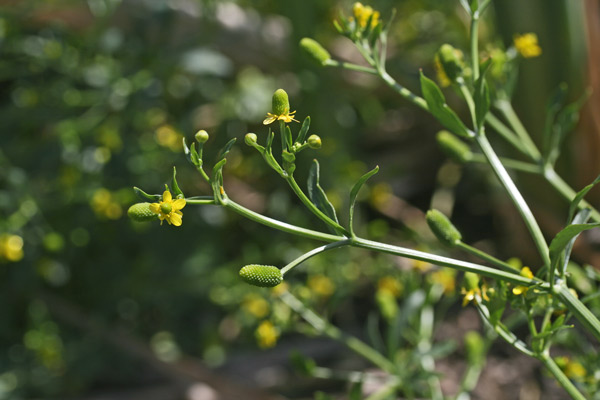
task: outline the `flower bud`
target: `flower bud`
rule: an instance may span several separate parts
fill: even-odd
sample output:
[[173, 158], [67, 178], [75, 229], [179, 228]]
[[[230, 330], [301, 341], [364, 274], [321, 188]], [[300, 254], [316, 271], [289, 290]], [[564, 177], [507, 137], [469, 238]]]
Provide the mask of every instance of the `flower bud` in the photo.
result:
[[310, 59], [320, 66], [325, 66], [331, 58], [330, 53], [326, 49], [322, 47], [320, 43], [310, 38], [306, 38], [301, 39], [300, 44], [301, 49], [307, 54]]
[[208, 141], [209, 137], [208, 133], [204, 130], [200, 130], [195, 134], [195, 138], [198, 143], [202, 144]]
[[288, 95], [285, 90], [279, 89], [274, 92], [272, 99], [272, 113], [275, 115], [285, 115], [289, 113], [290, 108]]
[[448, 44], [443, 44], [438, 51], [436, 55], [445, 73], [450, 80], [451, 81], [456, 81], [457, 78], [463, 75], [463, 71], [465, 67], [463, 59], [463, 55], [461, 51]]
[[307, 142], [310, 148], [315, 149], [319, 149], [322, 145], [321, 139], [318, 135], [314, 135], [314, 134], [310, 136], [309, 136], [307, 140]]
[[438, 144], [442, 151], [451, 159], [459, 163], [465, 163], [469, 162], [472, 158], [472, 153], [468, 145], [462, 141], [453, 134], [447, 131], [439, 131], [436, 137]]
[[159, 215], [151, 211], [149, 207], [150, 203], [145, 202], [143, 203], [138, 203], [131, 206], [128, 210], [128, 215], [133, 221], [140, 222], [152, 221], [158, 219]]
[[426, 220], [432, 232], [433, 232], [440, 242], [450, 247], [455, 246], [462, 238], [461, 234], [454, 226], [446, 216], [439, 211], [431, 208], [426, 214]]
[[280, 269], [274, 266], [250, 264], [252, 265], [247, 265], [240, 269], [239, 274], [244, 281], [252, 285], [260, 287], [273, 287], [279, 285], [283, 280], [283, 276]]
[[257, 143], [257, 135], [253, 133], [247, 133], [244, 138], [245, 142], [248, 146], [252, 146]]

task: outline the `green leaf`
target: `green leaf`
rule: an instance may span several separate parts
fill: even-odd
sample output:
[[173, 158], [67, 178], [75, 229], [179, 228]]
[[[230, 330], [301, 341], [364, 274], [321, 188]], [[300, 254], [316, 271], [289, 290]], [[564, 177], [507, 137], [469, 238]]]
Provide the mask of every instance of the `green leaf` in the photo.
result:
[[445, 127], [459, 136], [468, 137], [472, 136], [466, 127], [453, 110], [449, 108], [442, 92], [435, 82], [424, 75], [421, 70], [420, 77], [422, 94], [426, 101], [429, 109], [433, 116]]
[[221, 190], [223, 183], [223, 178], [222, 171], [227, 161], [227, 158], [222, 158], [213, 168], [213, 176], [211, 182], [214, 197], [217, 204], [221, 204], [222, 195]]
[[308, 194], [310, 199], [316, 207], [326, 215], [337, 223], [338, 221], [335, 210], [333, 206], [328, 199], [324, 191], [319, 183], [319, 163], [315, 158], [309, 172], [308, 183]]
[[267, 140], [265, 145], [265, 149], [267, 153], [272, 154], [272, 146], [274, 139], [274, 133], [269, 127], [269, 132], [267, 138]]
[[141, 189], [137, 187], [133, 187], [133, 189], [135, 193], [141, 200], [155, 202], [159, 201], [161, 197], [162, 196], [158, 194], [154, 195], [151, 195], [145, 192]]
[[486, 116], [490, 108], [490, 90], [485, 76], [491, 65], [491, 59], [488, 59], [482, 66], [480, 75], [475, 83], [474, 90], [474, 98], [477, 127], [479, 130], [483, 126]]
[[232, 139], [228, 141], [224, 147], [223, 147], [219, 153], [218, 160], [220, 161], [224, 159], [226, 159], [225, 158], [231, 149], [233, 145], [236, 141], [237, 140], [236, 138], [232, 138]]
[[199, 155], [196, 151], [195, 146], [195, 142], [192, 143], [191, 147], [188, 147], [185, 138], [183, 138], [183, 143], [184, 153], [186, 156], [187, 160], [197, 167], [200, 167], [202, 164], [201, 155]]
[[460, 2], [463, 7], [467, 13], [469, 13], [470, 16], [472, 13], [471, 7], [468, 0], [460, 0]]
[[311, 358], [306, 357], [296, 350], [294, 350], [290, 355], [290, 360], [295, 370], [300, 373], [304, 375], [312, 376], [315, 369], [316, 365], [315, 361]]
[[303, 144], [306, 139], [309, 129], [311, 120], [310, 116], [307, 116], [304, 120], [301, 127], [297, 140], [298, 143]]
[[568, 87], [566, 83], [561, 83], [554, 91], [550, 98], [546, 107], [546, 114], [543, 138], [542, 153], [545, 161], [550, 153], [555, 119], [558, 112], [564, 105]]
[[185, 198], [185, 197], [178, 184], [176, 178], [176, 168], [174, 165], [173, 170], [173, 176], [172, 181], [173, 191], [174, 197], [179, 198]]
[[289, 126], [286, 126], [285, 131], [287, 147], [287, 150], [290, 150], [293, 143], [292, 135], [291, 130]]
[[379, 172], [379, 168], [377, 165], [376, 167], [362, 176], [354, 185], [350, 193], [349, 219], [349, 228], [352, 235], [354, 235], [353, 226], [353, 222], [354, 208], [357, 196], [360, 190], [367, 180], [374, 175]]
[[562, 252], [568, 245], [570, 241], [575, 239], [583, 231], [595, 228], [600, 226], [600, 223], [591, 223], [589, 224], [572, 224], [566, 227], [557, 234], [552, 241], [549, 247], [549, 253], [551, 261], [551, 268], [555, 269], [560, 261]]
[[580, 203], [588, 192], [597, 184], [600, 182], [600, 174], [592, 183], [586, 186], [578, 192], [571, 202], [569, 209], [568, 217], [568, 221], [571, 222], [575, 213], [578, 208]]
[[[564, 274], [566, 273], [572, 249], [577, 236], [575, 236], [568, 242], [565, 248], [564, 254], [563, 273]], [[589, 219], [591, 212], [589, 209], [584, 209], [579, 212], [572, 220], [572, 224], [582, 224], [586, 223]]]

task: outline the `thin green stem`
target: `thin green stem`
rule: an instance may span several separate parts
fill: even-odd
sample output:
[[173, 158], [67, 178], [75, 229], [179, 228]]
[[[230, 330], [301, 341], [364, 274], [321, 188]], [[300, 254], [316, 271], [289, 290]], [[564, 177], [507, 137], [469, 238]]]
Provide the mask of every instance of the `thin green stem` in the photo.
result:
[[338, 223], [326, 215], [314, 205], [310, 199], [306, 196], [293, 177], [294, 176], [289, 176], [285, 178], [288, 183], [296, 195], [309, 210], [329, 226], [333, 228], [336, 232], [343, 235], [347, 237], [350, 236], [349, 232], [343, 227]]
[[338, 61], [329, 59], [325, 64], [325, 66], [335, 67], [344, 69], [349, 70], [367, 73], [375, 75], [379, 75], [375, 68], [358, 65], [351, 63]]
[[477, 129], [476, 113], [475, 104], [471, 94], [469, 91], [462, 78], [459, 78], [457, 81], [459, 85], [459, 88], [462, 94], [464, 99], [466, 102], [471, 115], [473, 127], [475, 129]]
[[186, 204], [189, 205], [213, 205], [215, 204], [214, 197], [212, 196], [207, 196], [204, 198], [186, 198]]
[[457, 242], [456, 247], [475, 256], [480, 258], [501, 269], [505, 271], [515, 273], [521, 272], [516, 268], [505, 262], [493, 256], [474, 247], [462, 242]]
[[541, 160], [541, 154], [514, 110], [509, 100], [497, 100], [496, 106], [504, 116], [514, 131], [521, 140], [521, 146], [526, 147], [529, 154], [536, 160]]
[[[543, 169], [538, 165], [523, 161], [505, 158], [500, 157], [500, 160], [504, 166], [510, 169], [516, 170], [528, 173], [543, 174]], [[473, 154], [470, 162], [481, 163], [487, 164], [488, 162], [484, 155], [478, 154]]]
[[560, 368], [552, 358], [546, 351], [545, 353], [541, 354], [538, 358], [554, 376], [560, 384], [568, 393], [573, 399], [578, 400], [585, 400], [585, 397], [569, 379]]
[[478, 41], [478, 32], [479, 18], [480, 14], [479, 11], [475, 11], [471, 17], [470, 43], [471, 61], [472, 70], [473, 74], [473, 80], [476, 81], [479, 77], [479, 64]]
[[554, 286], [553, 290], [562, 302], [571, 312], [593, 335], [596, 339], [600, 341], [600, 322], [596, 316], [576, 297], [572, 293], [569, 288], [564, 285], [559, 283]]
[[429, 112], [429, 109], [425, 100], [425, 99], [415, 94], [408, 89], [398, 83], [385, 71], [379, 70], [379, 75], [382, 80], [402, 97], [415, 105], [420, 108], [424, 110]]
[[325, 335], [342, 343], [352, 350], [383, 370], [392, 374], [396, 373], [396, 366], [380, 353], [362, 341], [355, 337], [348, 335], [318, 315], [302, 303], [302, 302], [289, 292], [285, 292], [281, 294], [280, 299], [298, 314], [316, 330], [320, 333]]
[[544, 266], [550, 268], [550, 263], [548, 246], [542, 233], [529, 207], [502, 164], [483, 132], [475, 138], [481, 150], [486, 157], [494, 172], [504, 187], [517, 209], [525, 223], [531, 235], [537, 249], [542, 259]]
[[528, 356], [535, 357], [534, 352], [528, 348], [527, 344], [522, 341], [504, 325], [500, 321], [496, 324], [491, 324], [490, 319], [490, 315], [489, 311], [487, 307], [481, 304], [477, 304], [477, 309], [479, 313], [486, 325], [507, 342], [515, 348]]
[[535, 158], [529, 153], [527, 148], [523, 146], [518, 136], [500, 120], [496, 117], [489, 111], [486, 116], [486, 121], [489, 126], [494, 129], [497, 133], [517, 150], [526, 155], [532, 158]]
[[316, 255], [329, 250], [349, 245], [351, 242], [350, 238], [345, 240], [342, 240], [338, 242], [331, 243], [323, 246], [318, 247], [306, 253], [289, 263], [283, 268], [281, 270], [281, 274], [283, 275], [296, 266], [302, 263], [308, 259]]

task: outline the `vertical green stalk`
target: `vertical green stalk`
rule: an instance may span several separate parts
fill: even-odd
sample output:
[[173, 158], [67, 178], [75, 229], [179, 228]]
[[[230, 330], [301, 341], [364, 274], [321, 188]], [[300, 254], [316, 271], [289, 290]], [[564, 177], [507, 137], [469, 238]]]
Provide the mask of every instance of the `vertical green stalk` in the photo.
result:
[[496, 103], [497, 108], [500, 110], [517, 135], [521, 140], [521, 146], [525, 147], [533, 159], [537, 161], [541, 160], [541, 155], [535, 144], [532, 140], [513, 108], [511, 103], [506, 100], [498, 100]]
[[554, 361], [549, 354], [545, 352], [538, 357], [544, 364], [553, 375], [560, 384], [568, 393], [573, 399], [578, 400], [585, 400], [585, 398], [573, 383], [569, 379]]
[[479, 11], [472, 12], [471, 21], [470, 42], [471, 58], [471, 62], [473, 74], [473, 80], [476, 81], [479, 77], [479, 66], [478, 43], [478, 31], [479, 19], [480, 15]]
[[545, 266], [550, 268], [550, 262], [548, 246], [536, 220], [527, 204], [494, 151], [491, 145], [483, 132], [476, 137], [477, 143], [490, 164], [494, 172], [506, 190], [525, 223], [531, 235], [535, 245], [540, 255]]

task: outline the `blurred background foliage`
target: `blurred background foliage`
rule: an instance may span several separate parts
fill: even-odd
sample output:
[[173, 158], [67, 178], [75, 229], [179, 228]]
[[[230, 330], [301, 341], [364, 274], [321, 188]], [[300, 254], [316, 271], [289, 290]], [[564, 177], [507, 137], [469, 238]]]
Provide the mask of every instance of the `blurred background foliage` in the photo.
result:
[[[245, 133], [256, 132], [263, 141], [267, 130], [261, 124], [275, 88], [286, 88], [298, 117], [312, 116], [312, 132], [323, 137], [323, 149], [303, 152], [296, 175], [304, 181], [311, 158], [320, 158], [323, 183], [331, 200], [342, 210], [352, 183], [377, 163], [382, 171], [363, 193], [359, 231], [372, 238], [426, 248], [431, 239], [421, 213], [433, 204], [455, 217], [467, 238], [502, 256], [536, 257], [527, 249], [511, 246], [523, 237], [522, 228], [485, 168], [464, 168], [444, 160], [433, 139], [439, 127], [430, 117], [406, 103], [371, 76], [315, 68], [300, 52], [296, 43], [304, 36], [315, 37], [338, 58], [358, 61], [351, 43], [337, 35], [330, 22], [352, 5], [346, 1], [257, 1], [131, 0], [0, 1], [0, 144], [0, 346], [0, 399], [75, 398], [160, 385], [176, 377], [197, 377], [215, 368], [242, 385], [278, 388], [290, 397], [310, 396], [312, 387], [289, 387], [289, 370], [272, 368], [286, 365], [290, 348], [299, 347], [324, 359], [344, 360], [339, 347], [284, 332], [295, 328], [290, 310], [270, 300], [268, 292], [241, 283], [236, 276], [240, 266], [250, 263], [284, 264], [315, 245], [240, 219], [212, 206], [185, 209], [183, 227], [131, 223], [125, 210], [135, 201], [132, 185], [157, 194], [170, 181], [172, 165], [178, 166], [178, 180], [187, 196], [209, 194], [209, 189], [186, 163], [181, 143], [203, 128], [212, 136], [204, 148], [207, 163], [230, 138], [239, 138], [227, 161], [225, 182], [229, 195], [245, 206], [299, 225], [321, 229], [256, 154], [240, 142]], [[482, 43], [501, 40], [508, 46], [514, 33], [533, 31], [539, 35], [544, 55], [524, 65], [516, 106], [533, 132], [540, 131], [547, 96], [562, 81], [568, 82], [573, 99], [582, 93], [585, 83], [585, 35], [580, 1], [497, 1], [482, 27]], [[419, 286], [426, 266], [355, 250], [318, 256], [290, 277], [298, 295], [350, 331], [365, 336], [364, 322], [378, 305], [384, 319], [393, 303], [382, 299], [381, 290], [400, 298], [404, 286]], [[393, 7], [398, 11], [392, 33], [389, 71], [399, 82], [416, 91], [419, 67], [432, 74], [432, 57], [442, 42], [467, 47], [467, 20], [457, 1], [413, 0], [373, 2], [385, 17]], [[541, 209], [551, 232], [562, 219], [550, 215], [566, 206], [559, 200]], [[529, 199], [547, 198], [548, 187], [527, 180]], [[571, 156], [560, 167], [579, 185]], [[442, 277], [451, 307], [454, 280]], [[280, 340], [282, 347], [260, 352]], [[394, 279], [398, 268], [411, 272]], [[449, 98], [460, 111], [458, 96]]]

